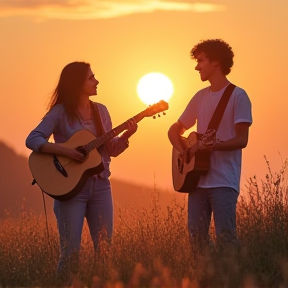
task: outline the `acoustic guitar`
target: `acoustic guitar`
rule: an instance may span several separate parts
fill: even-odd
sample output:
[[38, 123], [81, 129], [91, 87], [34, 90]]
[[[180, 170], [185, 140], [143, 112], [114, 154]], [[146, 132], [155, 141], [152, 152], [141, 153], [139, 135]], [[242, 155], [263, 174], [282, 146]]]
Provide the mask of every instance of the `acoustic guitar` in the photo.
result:
[[200, 176], [205, 174], [208, 172], [210, 165], [210, 152], [207, 150], [199, 150], [199, 141], [202, 141], [203, 144], [211, 144], [214, 142], [216, 134], [215, 130], [211, 129], [204, 134], [199, 134], [195, 132], [191, 132], [187, 138], [182, 137], [184, 144], [187, 148], [182, 155], [175, 147], [173, 147], [172, 154], [172, 174], [174, 190], [180, 192], [190, 192], [194, 190], [197, 186]]
[[[84, 129], [78, 131], [71, 136], [67, 142], [57, 144], [70, 148], [75, 148], [87, 157], [83, 163], [78, 162], [64, 156], [45, 153], [32, 152], [29, 157], [29, 165], [31, 173], [34, 179], [32, 183], [33, 184], [37, 183], [41, 190], [53, 198], [60, 200], [68, 200], [78, 194], [88, 178], [93, 175], [101, 173], [104, 169], [101, 157], [96, 149], [128, 128], [127, 121], [106, 133], [96, 138], [90, 131]], [[169, 104], [162, 100], [161, 101], [149, 107], [135, 116], [133, 117], [137, 123], [146, 117], [155, 117], [154, 115], [161, 112], [165, 115], [164, 111], [168, 109], [168, 105]]]

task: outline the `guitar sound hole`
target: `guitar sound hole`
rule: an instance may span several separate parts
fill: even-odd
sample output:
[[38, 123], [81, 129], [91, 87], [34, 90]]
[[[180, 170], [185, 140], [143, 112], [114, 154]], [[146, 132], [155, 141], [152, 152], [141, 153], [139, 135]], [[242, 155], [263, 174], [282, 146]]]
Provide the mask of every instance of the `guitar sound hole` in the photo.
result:
[[59, 161], [57, 157], [56, 156], [55, 154], [53, 157], [53, 161], [56, 168], [64, 177], [68, 177], [68, 175], [66, 171]]
[[183, 173], [183, 163], [182, 158], [181, 160], [179, 156], [178, 158], [178, 162], [177, 160], [179, 172], [182, 173]]

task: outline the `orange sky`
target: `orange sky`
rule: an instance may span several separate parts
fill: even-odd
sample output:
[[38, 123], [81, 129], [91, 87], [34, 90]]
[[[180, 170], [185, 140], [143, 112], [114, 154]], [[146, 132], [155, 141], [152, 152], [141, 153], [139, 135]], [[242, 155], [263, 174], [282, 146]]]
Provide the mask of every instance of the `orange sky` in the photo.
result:
[[210, 38], [222, 38], [232, 46], [235, 54], [235, 64], [229, 77], [230, 81], [246, 90], [252, 102], [254, 123], [251, 128], [249, 145], [243, 152], [242, 181], [256, 174], [260, 179], [268, 171], [264, 158], [265, 154], [271, 165], [272, 171], [280, 171], [281, 162], [288, 157], [287, 105], [288, 47], [287, 34], [288, 20], [288, 0], [250, 0], [172, 1], [94, 1], [90, 0], [66, 1], [59, 1], [60, 5], [53, 5], [47, 0], [39, 1], [1, 0], [0, 5], [0, 34], [1, 42], [0, 65], [0, 93], [1, 97], [0, 116], [0, 139], [14, 148], [17, 152], [28, 156], [30, 152], [24, 144], [27, 135], [37, 124], [43, 116], [49, 95], [54, 88], [63, 67], [70, 62], [77, 60], [89, 61], [96, 76], [100, 83], [97, 97], [91, 98], [107, 105], [115, 127], [146, 108], [137, 96], [136, 89], [138, 80], [148, 72], [161, 72], [168, 76], [174, 84], [174, 92], [167, 115], [156, 120], [149, 118], [142, 120], [139, 124], [139, 130], [131, 139], [130, 148], [117, 158], [112, 160], [112, 177], [142, 184], [161, 187], [172, 190], [171, 166], [171, 146], [168, 140], [167, 132], [171, 124], [176, 121], [190, 99], [199, 89], [209, 84], [200, 82], [198, 74], [194, 69], [195, 63], [189, 56], [190, 48], [200, 40]]

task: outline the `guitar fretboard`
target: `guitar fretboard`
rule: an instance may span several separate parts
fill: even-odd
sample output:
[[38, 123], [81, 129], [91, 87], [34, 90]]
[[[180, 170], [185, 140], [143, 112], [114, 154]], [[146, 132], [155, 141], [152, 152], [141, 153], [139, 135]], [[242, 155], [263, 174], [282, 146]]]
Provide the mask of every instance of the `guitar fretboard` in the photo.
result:
[[118, 126], [106, 133], [98, 137], [87, 144], [82, 146], [84, 147], [84, 149], [89, 152], [96, 148], [100, 147], [108, 141], [112, 139], [128, 128], [128, 124], [127, 123], [129, 120], [125, 122]]
[[143, 119], [144, 117], [148, 117], [160, 112], [168, 109], [168, 103], [162, 100], [157, 104], [154, 104], [152, 107], [148, 108], [134, 116], [118, 126], [104, 134], [98, 137], [85, 145], [83, 145], [83, 148], [88, 152], [92, 151], [94, 149], [99, 147], [115, 137], [128, 128], [128, 122], [134, 119], [136, 123], [137, 123]]

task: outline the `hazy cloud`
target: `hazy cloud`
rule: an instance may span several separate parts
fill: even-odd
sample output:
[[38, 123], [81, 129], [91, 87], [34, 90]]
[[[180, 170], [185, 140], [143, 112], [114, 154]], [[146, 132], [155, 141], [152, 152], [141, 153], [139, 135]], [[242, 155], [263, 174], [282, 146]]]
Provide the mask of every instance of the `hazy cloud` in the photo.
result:
[[158, 10], [167, 11], [180, 11], [203, 12], [208, 12], [223, 11], [227, 8], [223, 5], [206, 2], [198, 2], [170, 0], [136, 0], [132, 1], [126, 0], [119, 1], [113, 0], [0, 0], [0, 17], [6, 17], [18, 15], [29, 16], [34, 18], [47, 19], [74, 19], [76, 20], [87, 19], [108, 18], [119, 17], [131, 14], [140, 13], [150, 13]]

